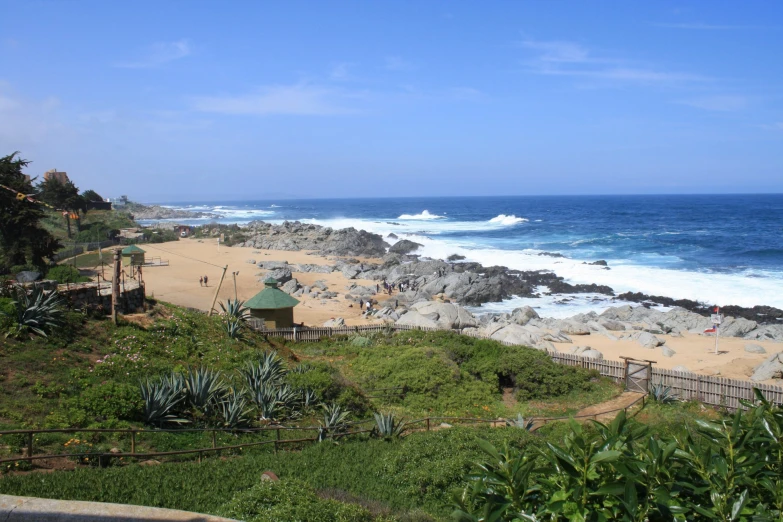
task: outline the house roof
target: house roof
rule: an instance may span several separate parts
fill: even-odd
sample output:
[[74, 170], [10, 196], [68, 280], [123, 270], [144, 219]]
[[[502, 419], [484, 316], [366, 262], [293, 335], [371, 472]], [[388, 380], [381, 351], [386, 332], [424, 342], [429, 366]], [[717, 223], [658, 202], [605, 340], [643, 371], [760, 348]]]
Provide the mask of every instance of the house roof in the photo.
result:
[[139, 253], [145, 253], [145, 251], [137, 246], [135, 245], [131, 245], [123, 249], [121, 253], [124, 255], [127, 255]]
[[253, 309], [273, 309], [292, 308], [299, 304], [299, 301], [277, 288], [277, 280], [270, 278], [264, 281], [265, 288], [255, 296], [246, 302], [245, 307]]

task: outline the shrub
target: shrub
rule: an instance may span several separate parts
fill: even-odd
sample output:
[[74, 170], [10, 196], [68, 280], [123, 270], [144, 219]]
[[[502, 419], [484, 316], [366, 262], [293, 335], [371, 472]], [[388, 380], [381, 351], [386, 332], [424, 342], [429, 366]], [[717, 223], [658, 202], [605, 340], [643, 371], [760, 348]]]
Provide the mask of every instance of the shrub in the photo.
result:
[[305, 521], [312, 522], [368, 522], [373, 519], [368, 510], [359, 506], [329, 499], [319, 498], [312, 487], [302, 480], [286, 479], [276, 482], [268, 480], [262, 481], [249, 489], [235, 495], [230, 501], [220, 508], [220, 513], [224, 516], [251, 522]]
[[81, 275], [78, 269], [70, 265], [59, 265], [50, 269], [46, 274], [46, 279], [50, 280], [54, 280], [61, 284], [86, 282], [90, 281], [90, 278]]
[[[25, 289], [17, 288], [17, 299], [15, 303], [15, 314], [12, 318], [12, 326], [5, 336], [21, 337], [26, 334], [34, 334], [44, 337], [54, 329], [62, 325], [64, 321], [64, 306], [65, 302], [61, 295], [54, 291], [47, 294], [41, 287], [35, 287], [29, 295]], [[2, 314], [7, 317], [7, 313]]]

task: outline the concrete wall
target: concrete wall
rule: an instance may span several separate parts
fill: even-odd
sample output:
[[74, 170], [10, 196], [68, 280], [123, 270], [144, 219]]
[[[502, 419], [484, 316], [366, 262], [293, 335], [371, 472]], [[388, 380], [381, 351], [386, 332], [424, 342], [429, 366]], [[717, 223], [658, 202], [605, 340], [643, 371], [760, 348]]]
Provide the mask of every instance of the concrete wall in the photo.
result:
[[92, 502], [58, 500], [4, 495], [0, 495], [0, 519], [4, 522], [34, 521], [47, 522], [102, 522], [119, 521], [124, 522], [139, 521], [214, 522], [237, 522], [230, 519], [183, 511], [119, 504]]

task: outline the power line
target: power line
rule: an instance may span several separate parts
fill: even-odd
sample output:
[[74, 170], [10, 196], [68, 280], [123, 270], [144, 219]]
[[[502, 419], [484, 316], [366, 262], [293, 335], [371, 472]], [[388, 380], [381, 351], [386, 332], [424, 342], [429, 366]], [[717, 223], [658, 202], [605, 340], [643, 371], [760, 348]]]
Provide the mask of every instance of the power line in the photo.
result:
[[195, 258], [181, 254], [169, 251], [159, 247], [154, 247], [149, 244], [144, 244], [148, 248], [153, 248], [172, 255], [176, 255], [181, 257], [199, 262], [218, 268], [222, 269], [226, 268], [224, 266], [220, 266], [200, 259]]

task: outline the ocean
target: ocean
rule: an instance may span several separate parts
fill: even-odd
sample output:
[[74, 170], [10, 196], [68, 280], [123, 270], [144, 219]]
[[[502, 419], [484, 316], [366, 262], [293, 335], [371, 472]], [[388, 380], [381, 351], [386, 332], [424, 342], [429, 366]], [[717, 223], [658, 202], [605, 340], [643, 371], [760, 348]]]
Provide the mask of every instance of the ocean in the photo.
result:
[[[423, 244], [417, 254], [441, 259], [455, 253], [488, 266], [499, 265], [522, 270], [551, 269], [571, 283], [596, 283], [610, 286], [618, 293], [629, 291], [696, 300], [709, 304], [750, 306], [767, 305], [783, 309], [783, 195], [656, 195], [652, 196], [532, 196], [440, 198], [384, 198], [308, 200], [258, 200], [234, 202], [164, 203], [167, 207], [219, 214], [217, 219], [175, 220], [184, 224], [231, 223], [246, 225], [255, 219], [275, 223], [295, 220], [338, 228], [353, 227], [385, 235], [392, 234]], [[560, 295], [541, 299], [517, 298], [501, 303], [485, 304], [474, 312], [505, 311], [527, 304], [537, 307], [542, 315], [563, 317], [591, 310], [599, 311], [614, 303], [599, 295]], [[610, 269], [584, 263], [605, 259]]]

